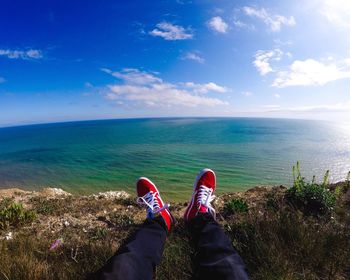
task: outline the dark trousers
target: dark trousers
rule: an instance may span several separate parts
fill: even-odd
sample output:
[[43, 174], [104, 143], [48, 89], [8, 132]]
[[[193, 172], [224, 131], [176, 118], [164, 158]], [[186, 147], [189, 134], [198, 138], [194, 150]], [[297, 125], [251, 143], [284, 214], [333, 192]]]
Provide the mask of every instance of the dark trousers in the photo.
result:
[[[233, 247], [230, 240], [225, 234], [220, 226], [209, 213], [205, 214], [199, 214], [190, 222], [189, 227], [196, 251], [195, 263], [196, 267], [194, 277], [196, 279], [248, 279], [243, 261]], [[138, 231], [107, 263], [103, 268], [94, 275], [93, 279], [122, 279], [126, 280], [143, 279], [147, 280], [153, 278], [155, 268], [160, 262], [163, 251], [166, 238], [166, 229], [160, 217], [153, 220], [147, 220]]]

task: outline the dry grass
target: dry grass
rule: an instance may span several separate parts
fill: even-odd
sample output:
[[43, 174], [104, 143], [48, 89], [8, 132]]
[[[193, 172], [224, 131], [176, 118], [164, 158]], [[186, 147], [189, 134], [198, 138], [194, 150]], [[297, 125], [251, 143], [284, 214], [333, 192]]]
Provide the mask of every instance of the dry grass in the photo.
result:
[[[243, 193], [222, 195], [215, 206], [223, 216], [219, 216], [219, 221], [224, 227], [246, 264], [252, 279], [350, 279], [350, 190], [344, 186], [344, 190], [331, 217], [309, 217], [287, 205], [284, 198], [285, 188], [260, 188]], [[32, 225], [25, 225], [0, 232], [0, 237], [11, 231], [14, 235], [13, 240], [0, 240], [0, 279], [83, 279], [90, 273], [101, 267], [127, 237], [143, 222], [144, 210], [137, 207], [132, 199], [119, 200], [72, 196], [67, 198], [58, 198], [48, 199], [40, 197], [24, 198], [22, 202], [28, 210], [37, 212], [37, 218]], [[189, 243], [189, 237], [181, 217], [186, 205], [177, 203], [172, 206], [173, 212], [178, 221], [167, 241], [161, 265], [157, 269], [156, 279], [190, 279], [192, 272], [191, 258], [194, 252]], [[243, 198], [248, 203], [248, 211], [223, 212], [225, 202]], [[63, 238], [64, 243], [55, 250], [49, 250], [51, 244], [58, 238]]]

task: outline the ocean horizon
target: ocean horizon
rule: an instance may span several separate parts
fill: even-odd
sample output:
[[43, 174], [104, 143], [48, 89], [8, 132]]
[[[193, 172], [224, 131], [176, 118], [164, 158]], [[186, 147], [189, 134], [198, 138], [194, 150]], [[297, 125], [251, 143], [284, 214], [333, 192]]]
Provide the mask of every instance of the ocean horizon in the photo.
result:
[[194, 179], [199, 170], [205, 167], [213, 169], [217, 173], [218, 192], [242, 191], [257, 185], [292, 185], [292, 166], [299, 160], [304, 177], [311, 179], [314, 174], [320, 182], [325, 171], [330, 170], [332, 182], [344, 180], [350, 168], [350, 132], [347, 127], [341, 124], [321, 121], [309, 120], [252, 118], [161, 118], [104, 120], [69, 122], [6, 127], [0, 128], [0, 188], [17, 187], [28, 190], [39, 189], [45, 187], [59, 187], [74, 193], [93, 193], [109, 190], [125, 190], [133, 193], [136, 180], [141, 176], [149, 177], [168, 198], [176, 199], [185, 197], [191, 193]]

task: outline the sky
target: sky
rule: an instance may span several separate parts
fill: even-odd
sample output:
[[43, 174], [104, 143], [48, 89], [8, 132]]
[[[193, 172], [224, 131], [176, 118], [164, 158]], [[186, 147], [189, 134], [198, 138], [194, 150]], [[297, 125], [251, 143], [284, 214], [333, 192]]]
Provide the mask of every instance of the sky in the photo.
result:
[[1, 0], [0, 23], [0, 126], [67, 121], [119, 118], [211, 116], [244, 117], [274, 117], [316, 119], [340, 121], [350, 121], [350, 0], [340, 0], [276, 1], [189, 0], [125, 1], [114, 0], [96, 1], [57, 1]]

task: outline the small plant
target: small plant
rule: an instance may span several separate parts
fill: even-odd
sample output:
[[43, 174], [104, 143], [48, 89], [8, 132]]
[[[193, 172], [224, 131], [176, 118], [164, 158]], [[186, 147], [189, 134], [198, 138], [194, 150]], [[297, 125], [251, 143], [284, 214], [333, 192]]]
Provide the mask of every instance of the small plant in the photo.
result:
[[106, 228], [98, 228], [96, 229], [92, 232], [92, 234], [91, 239], [93, 240], [97, 240], [106, 238], [106, 237], [108, 234], [108, 232]]
[[33, 205], [36, 212], [36, 213], [46, 215], [51, 215], [58, 209], [57, 204], [53, 199], [49, 200], [45, 198], [39, 197], [35, 197], [37, 198], [32, 198], [30, 201]]
[[135, 223], [134, 219], [130, 216], [125, 214], [121, 214], [116, 212], [111, 216], [111, 222], [115, 224], [115, 226], [119, 227], [124, 228], [134, 225]]
[[287, 200], [296, 207], [301, 209], [304, 213], [308, 214], [319, 215], [319, 214], [323, 215], [328, 213], [332, 211], [335, 205], [336, 201], [336, 195], [330, 191], [327, 187], [329, 183], [329, 170], [325, 173], [322, 184], [317, 184], [314, 176], [311, 183], [305, 181], [305, 178], [301, 176], [300, 167], [299, 161], [297, 165], [293, 167], [293, 174], [294, 182], [293, 187], [287, 190], [286, 196]]
[[334, 191], [334, 193], [337, 199], [341, 196], [342, 192], [342, 187], [341, 186], [337, 186]]
[[26, 224], [31, 223], [36, 217], [35, 213], [32, 211], [25, 210], [22, 204], [18, 203], [12, 203], [7, 205], [0, 210], [0, 230], [4, 230], [8, 228], [9, 227], [17, 227]]
[[224, 204], [224, 212], [229, 215], [232, 214], [236, 213], [247, 212], [248, 210], [248, 204], [243, 199], [239, 198], [240, 199], [233, 199], [229, 201]]
[[13, 199], [8, 197], [3, 198], [0, 202], [0, 210], [2, 210], [7, 207], [12, 203], [13, 203]]

